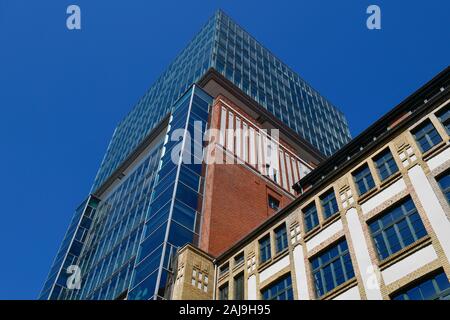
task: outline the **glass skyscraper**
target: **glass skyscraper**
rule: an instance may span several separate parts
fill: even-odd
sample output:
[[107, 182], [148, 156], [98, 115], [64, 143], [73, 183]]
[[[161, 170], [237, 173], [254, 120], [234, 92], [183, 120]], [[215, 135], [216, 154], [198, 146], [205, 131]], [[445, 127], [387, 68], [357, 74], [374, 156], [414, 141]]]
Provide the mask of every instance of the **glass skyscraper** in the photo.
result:
[[[167, 280], [170, 276], [170, 266], [177, 249], [187, 243], [195, 243], [198, 239], [201, 219], [203, 190], [202, 165], [172, 161], [171, 153], [179, 144], [168, 139], [178, 129], [194, 135], [194, 121], [201, 123], [201, 134], [206, 130], [213, 98], [195, 84], [212, 67], [277, 118], [326, 155], [330, 155], [351, 139], [346, 120], [341, 112], [222, 12], [218, 11], [165, 71], [118, 126], [115, 131], [88, 197], [76, 211], [40, 295], [39, 299], [162, 299], [167, 298]], [[67, 280], [75, 275], [68, 272], [68, 266], [79, 266], [81, 287], [75, 290], [67, 288]], [[179, 152], [194, 158], [191, 148], [183, 143]]]
[[332, 154], [351, 139], [344, 114], [334, 106], [309, 85], [296, 73], [264, 47], [248, 33], [219, 10], [208, 22], [153, 85], [121, 123], [117, 126], [95, 181], [92, 191], [101, 185], [125, 158], [168, 112], [175, 102], [190, 86], [201, 78], [209, 68], [214, 68], [279, 119], [327, 156]]

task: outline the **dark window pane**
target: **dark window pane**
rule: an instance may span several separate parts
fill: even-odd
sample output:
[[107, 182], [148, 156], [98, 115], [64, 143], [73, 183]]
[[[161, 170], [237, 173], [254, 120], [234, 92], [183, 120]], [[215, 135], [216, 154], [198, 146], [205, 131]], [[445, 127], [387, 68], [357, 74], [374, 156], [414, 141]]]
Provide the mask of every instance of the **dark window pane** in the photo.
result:
[[353, 173], [353, 177], [358, 190], [359, 195], [363, 195], [364, 194], [370, 190], [375, 187], [375, 184], [369, 168], [367, 164], [365, 164], [359, 169]]
[[446, 130], [447, 134], [450, 135], [450, 105], [448, 105], [445, 107], [437, 113], [437, 116], [440, 121]]
[[261, 292], [263, 300], [293, 300], [293, 293], [291, 276], [290, 274], [280, 279], [270, 285]]
[[307, 232], [311, 230], [319, 224], [317, 212], [317, 210], [314, 202], [303, 209], [306, 232]]
[[219, 288], [219, 300], [228, 300], [228, 292], [229, 288], [228, 283]]
[[276, 250], [277, 253], [282, 251], [286, 248], [288, 247], [288, 240], [286, 227], [283, 223], [283, 225], [275, 230], [275, 234]]
[[394, 295], [391, 299], [398, 300], [435, 300], [440, 299], [444, 300], [450, 298], [450, 284], [447, 277], [445, 273], [441, 270], [439, 273], [429, 276], [413, 286], [406, 289]]
[[387, 149], [374, 158], [374, 162], [381, 180], [385, 180], [386, 179], [398, 171], [398, 168], [389, 149]]
[[260, 262], [262, 263], [270, 259], [271, 257], [271, 256], [270, 235], [268, 235], [259, 241], [260, 251]]
[[411, 198], [409, 197], [379, 216], [373, 221], [369, 223], [369, 225], [374, 243], [380, 260], [383, 260], [407, 246], [413, 243], [427, 234], [424, 226]]
[[234, 278], [234, 300], [243, 300], [244, 298], [244, 274], [242, 273], [240, 274]]
[[433, 125], [430, 120], [426, 120], [419, 126], [412, 131], [412, 133], [422, 152], [426, 152], [436, 145], [442, 141], [442, 139]]
[[310, 261], [312, 266], [316, 292], [317, 297], [320, 297], [331, 290], [354, 277], [354, 272], [346, 240], [342, 240], [341, 242], [326, 250]]
[[448, 171], [443, 174], [437, 179], [440, 187], [449, 204], [450, 204], [450, 171]]
[[338, 207], [333, 188], [323, 195], [320, 198], [324, 216], [325, 220], [326, 219], [332, 216], [336, 213], [338, 212]]

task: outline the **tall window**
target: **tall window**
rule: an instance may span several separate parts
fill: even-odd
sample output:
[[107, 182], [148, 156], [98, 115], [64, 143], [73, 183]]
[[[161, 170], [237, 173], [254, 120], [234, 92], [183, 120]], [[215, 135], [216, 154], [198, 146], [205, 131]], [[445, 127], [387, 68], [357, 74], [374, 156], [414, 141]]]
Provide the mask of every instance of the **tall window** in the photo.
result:
[[270, 239], [270, 235], [267, 235], [259, 241], [260, 253], [260, 263], [262, 263], [270, 259], [271, 257], [271, 250]]
[[243, 300], [244, 298], [244, 273], [241, 273], [235, 277], [234, 280], [234, 300]]
[[320, 199], [323, 211], [324, 218], [326, 219], [332, 216], [339, 211], [338, 206], [333, 188], [327, 192], [320, 197]]
[[374, 162], [379, 176], [382, 181], [386, 179], [395, 173], [398, 172], [398, 167], [389, 149], [386, 149], [374, 158]]
[[227, 282], [226, 284], [225, 284], [219, 288], [219, 300], [228, 300], [229, 292], [229, 286]]
[[422, 152], [426, 152], [436, 145], [442, 141], [442, 139], [433, 125], [430, 120], [425, 120], [422, 124], [412, 131], [414, 137]]
[[284, 224], [276, 229], [275, 230], [275, 238], [276, 252], [278, 253], [282, 251], [288, 247], [288, 240], [286, 226], [285, 224]]
[[380, 260], [385, 259], [405, 247], [413, 243], [419, 239], [427, 235], [426, 231], [412, 199], [409, 196], [407, 199], [392, 208], [387, 210], [387, 212], [378, 217], [372, 222], [369, 225], [376, 249]]
[[364, 194], [376, 186], [375, 185], [371, 172], [367, 164], [365, 164], [359, 169], [353, 173], [353, 177], [358, 190], [359, 195], [363, 195]]
[[407, 289], [393, 296], [392, 299], [397, 300], [450, 300], [450, 283], [446, 275], [442, 270], [437, 274], [435, 274], [423, 280], [414, 286]]
[[311, 265], [313, 272], [313, 276], [317, 297], [320, 297], [332, 290], [341, 284], [353, 278], [354, 276], [354, 272], [346, 240], [342, 240], [342, 241], [328, 249], [311, 260]]
[[448, 105], [438, 112], [436, 115], [446, 130], [447, 134], [450, 135], [450, 106], [448, 103]]
[[450, 204], [450, 170], [449, 170], [446, 172], [438, 178], [438, 182], [442, 191], [444, 194], [449, 204]]
[[293, 295], [292, 282], [291, 275], [289, 274], [273, 283], [263, 290], [262, 291], [262, 296], [263, 300], [293, 300]]
[[312, 203], [303, 209], [304, 219], [305, 223], [306, 231], [307, 232], [311, 230], [319, 224], [319, 222], [315, 202], [312, 202]]

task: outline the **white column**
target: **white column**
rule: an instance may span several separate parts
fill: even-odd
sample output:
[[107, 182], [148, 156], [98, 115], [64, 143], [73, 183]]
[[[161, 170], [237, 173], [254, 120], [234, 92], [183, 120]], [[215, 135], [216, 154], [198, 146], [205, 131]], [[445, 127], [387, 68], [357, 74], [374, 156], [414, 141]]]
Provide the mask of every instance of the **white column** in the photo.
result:
[[419, 165], [416, 165], [408, 170], [408, 175], [429, 221], [439, 241], [448, 260], [450, 261], [450, 223], [444, 211], [423, 170]]
[[248, 279], [248, 290], [247, 299], [250, 300], [258, 300], [257, 297], [256, 278], [256, 277], [253, 273]]
[[364, 234], [356, 208], [350, 208], [346, 214], [349, 230], [357, 262], [366, 294], [367, 300], [382, 300], [382, 296], [380, 288], [379, 275], [377, 266], [373, 265], [369, 253], [368, 246], [365, 239]]
[[222, 107], [221, 112], [220, 131], [220, 139], [219, 143], [223, 146], [225, 146], [225, 138], [226, 126], [227, 112], [226, 108]]
[[293, 252], [294, 262], [294, 267], [296, 279], [296, 283], [298, 292], [298, 296], [299, 300], [309, 300], [311, 299], [309, 294], [307, 277], [306, 273], [306, 269], [303, 251], [301, 246], [299, 245], [295, 247]]

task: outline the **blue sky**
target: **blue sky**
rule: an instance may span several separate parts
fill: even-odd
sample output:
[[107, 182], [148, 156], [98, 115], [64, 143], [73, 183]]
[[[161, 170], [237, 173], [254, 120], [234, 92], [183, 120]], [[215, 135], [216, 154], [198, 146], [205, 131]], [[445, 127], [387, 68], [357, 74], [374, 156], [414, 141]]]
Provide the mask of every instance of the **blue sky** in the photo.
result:
[[[35, 299], [38, 294], [74, 209], [86, 197], [115, 126], [157, 77], [207, 20], [217, 8], [221, 8], [345, 113], [354, 137], [360, 132], [448, 65], [450, 54], [450, 38], [447, 15], [450, 9], [448, 0], [430, 0], [421, 2], [371, 0], [326, 1], [322, 0], [297, 1], [285, 0], [272, 1], [260, 0], [237, 1], [197, 0], [193, 1], [153, 0], [114, 1], [98, 0], [44, 1], [2, 0], [0, 4], [0, 165], [2, 169], [0, 224], [0, 299]], [[365, 27], [366, 7], [371, 4], [380, 5], [382, 12], [382, 30], [370, 31]], [[82, 31], [69, 31], [66, 27], [66, 9], [69, 4], [78, 4], [82, 11]]]

